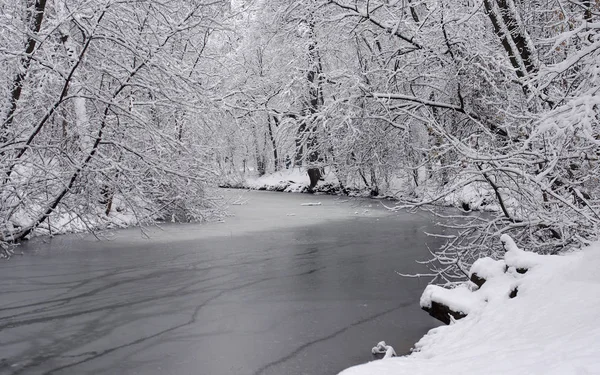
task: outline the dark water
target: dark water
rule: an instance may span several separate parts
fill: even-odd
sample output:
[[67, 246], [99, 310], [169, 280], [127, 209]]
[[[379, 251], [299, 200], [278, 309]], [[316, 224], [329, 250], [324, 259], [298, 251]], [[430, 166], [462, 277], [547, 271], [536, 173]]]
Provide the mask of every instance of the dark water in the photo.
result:
[[[422, 234], [422, 230], [435, 231], [427, 216], [388, 212], [369, 200], [344, 200], [332, 197], [260, 192], [249, 192], [242, 197], [246, 204], [231, 207], [237, 215], [222, 222], [200, 225], [174, 225], [152, 231], [150, 240], [142, 238], [139, 230], [118, 230], [103, 241], [81, 236], [59, 236], [49, 240], [36, 239], [22, 246], [25, 255], [0, 262], [0, 374], [281, 374], [335, 374], [345, 368], [371, 360], [370, 348], [382, 339], [392, 344], [398, 353], [405, 353], [435, 322], [419, 309], [418, 300], [427, 280], [401, 278], [395, 271], [410, 273], [424, 270], [414, 261], [427, 259], [426, 243], [433, 248], [437, 241]], [[321, 201], [322, 206], [304, 207], [301, 203]], [[240, 193], [226, 192], [230, 197]]]

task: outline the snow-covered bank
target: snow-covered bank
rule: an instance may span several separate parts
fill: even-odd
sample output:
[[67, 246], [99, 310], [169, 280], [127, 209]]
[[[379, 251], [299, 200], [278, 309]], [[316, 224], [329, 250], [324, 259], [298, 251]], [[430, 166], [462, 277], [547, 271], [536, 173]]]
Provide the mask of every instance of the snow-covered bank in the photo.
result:
[[[197, 206], [192, 208], [202, 211], [203, 216], [196, 218], [188, 216], [183, 206], [171, 211], [164, 210], [160, 211], [150, 205], [145, 208], [136, 207], [128, 202], [115, 196], [113, 200], [110, 212], [107, 212], [105, 204], [100, 203], [90, 204], [84, 207], [77, 207], [82, 214], [72, 208], [68, 209], [61, 206], [57, 207], [48, 218], [39, 224], [24, 237], [19, 240], [9, 236], [5, 236], [6, 242], [0, 235], [0, 259], [9, 258], [18, 252], [18, 245], [21, 241], [39, 237], [83, 233], [91, 233], [95, 235], [107, 230], [120, 229], [131, 227], [146, 227], [171, 222], [183, 223], [188, 222], [199, 222], [221, 220], [225, 212], [225, 200], [216, 191], [209, 191], [209, 195], [215, 198], [205, 198], [205, 206]], [[17, 212], [7, 227], [10, 232], [17, 233], [25, 228], [30, 227], [37, 217], [36, 212], [29, 212], [22, 210]], [[35, 210], [42, 209], [38, 205]]]
[[[25, 239], [41, 236], [50, 236], [67, 234], [102, 231], [106, 229], [125, 228], [142, 224], [133, 212], [124, 208], [118, 207], [107, 216], [102, 206], [98, 205], [94, 207], [90, 207], [85, 215], [78, 215], [73, 212], [60, 209], [55, 210], [52, 216], [36, 227]], [[27, 214], [22, 212], [15, 216], [14, 222], [10, 228], [15, 231], [21, 228], [27, 227], [35, 219], [35, 215]], [[10, 245], [6, 245], [0, 249], [0, 259], [9, 257], [15, 253], [14, 242]]]
[[[272, 191], [300, 193], [308, 192], [310, 183], [309, 177], [305, 169], [297, 167], [260, 176], [229, 177], [220, 183], [220, 187]], [[449, 207], [457, 207], [465, 210], [488, 211], [500, 211], [492, 192], [484, 183], [474, 183], [465, 186], [435, 200], [434, 204]], [[432, 183], [415, 188], [407, 177], [394, 176], [386, 185], [380, 188], [379, 197], [415, 202], [432, 200], [439, 195], [440, 187]], [[315, 187], [314, 192], [326, 194], [341, 195], [345, 194], [338, 180], [333, 172], [327, 168], [323, 179]], [[344, 187], [348, 196], [365, 197], [371, 196], [371, 189], [359, 181], [349, 181]]]
[[[238, 181], [230, 180], [226, 181], [220, 184], [221, 187], [232, 188], [238, 188], [254, 190], [261, 190], [300, 193], [309, 191], [310, 180], [306, 171], [302, 168], [297, 167], [260, 176], [248, 176]], [[326, 172], [322, 179], [312, 192], [337, 195], [343, 194], [342, 188], [334, 173], [329, 172], [326, 168]], [[363, 187], [359, 187], [354, 184], [345, 187], [350, 196], [356, 196], [365, 197], [370, 195], [370, 189]]]
[[[310, 181], [307, 172], [299, 168], [293, 168], [260, 176], [245, 176], [244, 178], [235, 180], [230, 179], [220, 184], [221, 187], [232, 188], [240, 188], [254, 190], [281, 191], [286, 192], [307, 192]], [[327, 178], [331, 182], [332, 175], [328, 175]]]
[[[415, 345], [415, 351], [409, 356], [379, 360], [342, 371], [343, 375], [457, 374], [585, 374], [600, 373], [600, 327], [597, 321], [600, 307], [600, 242], [581, 250], [558, 256], [541, 256], [518, 249], [509, 237], [503, 236], [503, 241], [507, 250], [504, 260], [497, 261], [483, 260], [474, 264], [471, 271], [485, 276], [487, 280], [479, 290], [472, 282], [455, 290], [445, 290], [432, 286], [427, 287], [420, 303], [425, 306], [433, 301], [445, 301], [455, 309], [469, 315], [451, 324], [433, 329]], [[520, 273], [516, 270], [528, 269], [526, 273]], [[509, 297], [517, 289], [516, 296]]]

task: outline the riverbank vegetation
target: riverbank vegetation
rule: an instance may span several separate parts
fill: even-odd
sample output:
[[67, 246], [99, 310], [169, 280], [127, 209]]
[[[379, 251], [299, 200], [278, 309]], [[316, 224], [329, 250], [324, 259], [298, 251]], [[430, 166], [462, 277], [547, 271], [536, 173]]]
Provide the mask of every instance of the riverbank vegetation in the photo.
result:
[[394, 181], [403, 181], [407, 208], [425, 207], [458, 193], [472, 191], [480, 204], [496, 209], [494, 214], [452, 224], [455, 234], [434, 255], [431, 274], [440, 283], [451, 284], [466, 277], [469, 265], [479, 257], [500, 255], [499, 236], [508, 233], [521, 246], [536, 252], [554, 253], [595, 240], [600, 222], [599, 177], [600, 4], [596, 1], [430, 0], [383, 1], [353, 0], [267, 1], [258, 0], [176, 1], [30, 0], [21, 2], [0, 1], [1, 87], [0, 168], [2, 172], [0, 203], [0, 241], [4, 246], [29, 236], [36, 230], [57, 231], [72, 221], [91, 228], [115, 221], [141, 224], [161, 220], [200, 220], [212, 214], [213, 206], [207, 188], [244, 175], [251, 169], [260, 175], [295, 166], [306, 170], [313, 189], [327, 168], [343, 190], [360, 184], [377, 196]]

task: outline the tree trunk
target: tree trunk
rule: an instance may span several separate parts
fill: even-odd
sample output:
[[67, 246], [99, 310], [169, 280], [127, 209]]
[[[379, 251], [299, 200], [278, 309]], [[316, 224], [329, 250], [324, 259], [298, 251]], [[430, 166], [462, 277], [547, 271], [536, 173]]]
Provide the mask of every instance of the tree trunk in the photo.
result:
[[28, 226], [15, 236], [14, 237], [14, 241], [19, 241], [25, 238], [51, 215], [56, 209], [63, 199], [71, 190], [75, 182], [93, 159], [99, 147], [104, 135], [104, 130], [107, 124], [107, 118], [110, 111], [110, 105], [105, 108], [105, 109], [102, 121], [99, 128], [96, 139], [91, 149], [82, 163], [75, 170], [71, 175], [68, 183], [64, 188], [46, 208], [42, 214]]
[[46, 0], [36, 0], [33, 6], [33, 10], [29, 12], [27, 21], [31, 32], [28, 36], [25, 53], [21, 61], [21, 66], [16, 76], [13, 81], [9, 101], [9, 108], [2, 124], [2, 135], [0, 135], [0, 143], [4, 143], [8, 140], [5, 132], [13, 122], [18, 103], [20, 99], [25, 78], [28, 72], [32, 59], [34, 50], [37, 43], [37, 36], [42, 24], [46, 4]]
[[[89, 35], [82, 48], [76, 61], [70, 69], [62, 89], [59, 97], [57, 101], [53, 103], [42, 118], [36, 125], [27, 139], [20, 148], [19, 148], [13, 161], [6, 172], [6, 175], [4, 179], [5, 182], [9, 181], [12, 173], [18, 162], [30, 148], [30, 145], [51, 118], [55, 111], [59, 109], [65, 99], [66, 98], [69, 86], [92, 40], [93, 40], [92, 35]], [[108, 9], [107, 7], [99, 16], [94, 27], [95, 28], [100, 24]], [[134, 73], [137, 73], [138, 68]]]
[[[271, 120], [271, 116], [267, 114], [268, 118], [268, 132], [272, 146], [274, 161], [274, 167], [275, 171], [279, 171], [279, 159], [277, 145], [274, 136], [272, 128]], [[278, 122], [277, 118], [273, 115], [273, 119], [275, 123], [275, 126], [277, 126]]]
[[308, 51], [308, 58], [309, 68], [307, 74], [307, 79], [309, 86], [308, 99], [307, 106], [304, 111], [305, 117], [301, 126], [304, 144], [307, 146], [309, 166], [307, 171], [311, 181], [310, 190], [314, 189], [322, 174], [319, 166], [314, 165], [320, 160], [319, 145], [317, 134], [317, 126], [315, 116], [324, 102], [322, 87], [322, 64], [316, 39], [314, 32], [314, 26], [312, 20], [308, 22], [310, 27]]
[[309, 180], [310, 178], [309, 192], [313, 192], [314, 187], [315, 188], [321, 177], [321, 172], [319, 168], [309, 168], [308, 170]]
[[261, 152], [259, 144], [259, 138], [256, 127], [254, 124], [253, 127], [254, 142], [255, 150], [255, 155], [256, 165], [257, 171], [259, 176], [263, 176], [266, 172], [265, 167], [265, 160], [264, 156]]
[[535, 54], [535, 49], [525, 28], [521, 21], [513, 0], [484, 0], [484, 6], [494, 28], [495, 33], [500, 39], [503, 47], [509, 58], [511, 63], [515, 70], [518, 77], [522, 78], [538, 69]]

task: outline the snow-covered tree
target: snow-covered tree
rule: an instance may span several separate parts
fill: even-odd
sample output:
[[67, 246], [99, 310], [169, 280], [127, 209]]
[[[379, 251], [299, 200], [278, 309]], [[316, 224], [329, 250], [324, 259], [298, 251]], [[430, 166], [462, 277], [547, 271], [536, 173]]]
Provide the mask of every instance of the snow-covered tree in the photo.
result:
[[[2, 65], [7, 75], [3, 79], [2, 126], [0, 130], [2, 181], [0, 204], [0, 240], [4, 242], [18, 240], [27, 236], [36, 228], [43, 227], [49, 231], [70, 221], [92, 226], [105, 221], [112, 215], [135, 215], [140, 223], [160, 219], [196, 219], [204, 216], [211, 203], [204, 194], [204, 187], [211, 173], [210, 151], [203, 148], [203, 135], [209, 131], [198, 118], [206, 111], [212, 113], [215, 82], [203, 54], [210, 49], [210, 34], [221, 27], [216, 20], [225, 17], [228, 2], [168, 2], [70, 1], [56, 0], [3, 4], [3, 21], [9, 25], [2, 34]], [[24, 40], [24, 47], [14, 40]]]

